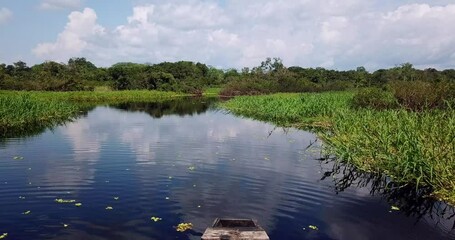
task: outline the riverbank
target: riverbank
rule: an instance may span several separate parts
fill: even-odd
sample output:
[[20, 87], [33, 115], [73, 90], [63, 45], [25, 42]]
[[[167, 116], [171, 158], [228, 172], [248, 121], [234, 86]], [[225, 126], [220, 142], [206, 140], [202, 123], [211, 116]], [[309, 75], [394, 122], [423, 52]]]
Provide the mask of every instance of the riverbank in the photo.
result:
[[295, 127], [303, 129], [313, 129], [324, 140], [327, 152], [337, 156], [343, 161], [354, 165], [361, 170], [386, 175], [396, 182], [404, 185], [411, 184], [418, 186], [430, 186], [434, 189], [433, 197], [455, 204], [455, 113], [454, 109], [446, 110], [431, 110], [420, 112], [412, 112], [401, 109], [379, 111], [362, 109], [356, 110], [349, 108], [349, 102], [355, 94], [348, 92], [329, 92], [327, 93], [279, 94], [263, 96], [251, 96], [237, 97], [219, 105], [223, 108], [235, 114], [264, 121], [272, 122], [280, 126]]

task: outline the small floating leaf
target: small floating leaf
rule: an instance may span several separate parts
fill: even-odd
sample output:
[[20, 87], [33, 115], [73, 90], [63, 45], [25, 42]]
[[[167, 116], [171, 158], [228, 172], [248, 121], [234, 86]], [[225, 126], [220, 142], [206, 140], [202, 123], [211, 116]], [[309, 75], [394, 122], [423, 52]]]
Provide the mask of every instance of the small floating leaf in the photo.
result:
[[163, 219], [158, 217], [152, 216], [151, 219], [152, 221], [157, 222], [162, 220]]
[[114, 197], [114, 200], [119, 200], [119, 197]]
[[395, 206], [391, 206], [391, 210], [395, 211], [399, 211], [401, 209], [399, 207]]
[[113, 210], [113, 207], [109, 206], [108, 207], [107, 205], [106, 210]]
[[27, 211], [26, 211], [21, 214], [26, 215], [27, 215], [31, 213], [31, 211], [29, 210]]
[[4, 233], [0, 235], [0, 239], [3, 239], [7, 237], [8, 235], [8, 233]]
[[55, 199], [55, 202], [60, 203], [74, 203], [77, 201], [75, 200], [58, 199]]
[[192, 229], [193, 225], [192, 223], [181, 223], [177, 226], [176, 230], [179, 232], [186, 232], [184, 231], [188, 230]]
[[82, 205], [82, 203], [75, 203], [76, 208], [77, 207], [81, 207]]
[[316, 230], [318, 230], [318, 227], [313, 225], [311, 225], [307, 226], [311, 229]]

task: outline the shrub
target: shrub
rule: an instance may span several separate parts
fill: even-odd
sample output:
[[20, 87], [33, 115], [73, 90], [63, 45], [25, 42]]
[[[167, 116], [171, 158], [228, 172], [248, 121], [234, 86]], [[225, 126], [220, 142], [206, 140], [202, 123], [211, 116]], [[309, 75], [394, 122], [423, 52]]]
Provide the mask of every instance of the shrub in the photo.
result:
[[427, 109], [440, 109], [445, 108], [449, 105], [454, 102], [455, 98], [455, 84], [447, 81], [437, 82], [433, 83], [420, 81], [395, 81], [390, 83], [390, 88], [400, 105], [409, 110], [420, 111]]
[[365, 89], [359, 90], [357, 94], [353, 98], [351, 101], [351, 106], [356, 109], [361, 108], [369, 108], [378, 110], [382, 110], [389, 109], [397, 107], [397, 101], [394, 97], [392, 93], [378, 88], [367, 88]]

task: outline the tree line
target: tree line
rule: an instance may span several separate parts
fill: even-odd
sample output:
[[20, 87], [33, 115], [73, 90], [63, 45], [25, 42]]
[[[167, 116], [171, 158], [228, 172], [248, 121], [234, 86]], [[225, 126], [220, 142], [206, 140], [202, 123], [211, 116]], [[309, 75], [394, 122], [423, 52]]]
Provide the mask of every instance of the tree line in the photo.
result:
[[96, 66], [85, 58], [72, 58], [66, 63], [60, 63], [48, 61], [29, 67], [25, 62], [21, 61], [8, 65], [0, 63], [0, 89], [17, 90], [64, 91], [94, 90], [97, 86], [107, 86], [114, 90], [128, 90], [141, 89], [174, 91], [190, 93], [200, 93], [203, 88], [216, 86], [223, 87], [222, 95], [250, 95], [280, 92], [314, 92], [340, 90], [368, 87], [386, 87], [389, 83], [402, 81], [420, 83], [455, 82], [455, 69], [449, 69], [441, 71], [431, 68], [422, 70], [414, 68], [412, 64], [406, 63], [387, 69], [380, 69], [370, 73], [363, 67], [359, 67], [354, 70], [342, 71], [319, 68], [305, 68], [297, 66], [285, 67], [279, 58], [266, 58], [258, 67], [250, 68], [222, 70], [202, 63], [196, 63], [188, 61], [170, 62], [165, 62], [157, 64], [118, 63], [106, 68]]

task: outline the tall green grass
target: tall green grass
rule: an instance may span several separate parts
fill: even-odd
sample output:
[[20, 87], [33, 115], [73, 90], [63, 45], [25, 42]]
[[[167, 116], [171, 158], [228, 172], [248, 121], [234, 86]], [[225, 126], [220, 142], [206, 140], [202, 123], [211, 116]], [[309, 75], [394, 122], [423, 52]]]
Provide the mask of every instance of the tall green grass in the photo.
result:
[[57, 124], [70, 120], [83, 111], [98, 104], [110, 104], [128, 102], [159, 102], [169, 100], [173, 98], [189, 95], [172, 92], [151, 91], [143, 90], [138, 90], [136, 91], [110, 91], [90, 92], [86, 91], [74, 92], [36, 92], [14, 91], [0, 91], [0, 137], [27, 135], [29, 133], [38, 132], [47, 127], [51, 127]]
[[403, 110], [376, 111], [372, 110], [362, 110], [360, 111], [342, 111], [333, 117], [331, 131], [322, 133], [322, 137], [330, 148], [329, 152], [333, 153], [345, 161], [353, 164], [366, 171], [378, 173], [384, 173], [392, 178], [395, 182], [404, 183], [411, 183], [417, 186], [432, 186], [437, 196], [453, 202], [455, 198], [455, 110], [441, 111], [411, 112]]
[[316, 94], [279, 94], [264, 96], [239, 97], [221, 104], [222, 107], [233, 113], [275, 123], [280, 125], [304, 127], [309, 126], [322, 126], [326, 128], [318, 128], [317, 134], [324, 140], [327, 152], [336, 155], [340, 160], [353, 164], [364, 171], [387, 174], [394, 182], [405, 184], [413, 184], [417, 186], [431, 186], [434, 190], [434, 195], [455, 205], [455, 109], [414, 112], [401, 109], [380, 111], [348, 108], [354, 94], [343, 92], [332, 92]]
[[354, 94], [350, 92], [326, 92], [324, 93], [309, 93], [299, 94], [295, 93], [287, 94], [283, 93], [271, 95], [251, 96], [243, 96], [234, 98], [226, 102], [222, 103], [222, 107], [233, 113], [275, 123], [279, 125], [288, 126], [292, 125], [307, 126], [326, 126], [331, 117], [341, 109], [347, 109], [349, 106], [349, 101]]
[[79, 110], [76, 106], [65, 102], [57, 101], [41, 101], [32, 95], [30, 94], [18, 94], [14, 95], [9, 94], [5, 95], [0, 95], [0, 139], [2, 136], [15, 135], [22, 135], [27, 132], [46, 127], [49, 127], [62, 122], [69, 120], [73, 117], [76, 116]]

